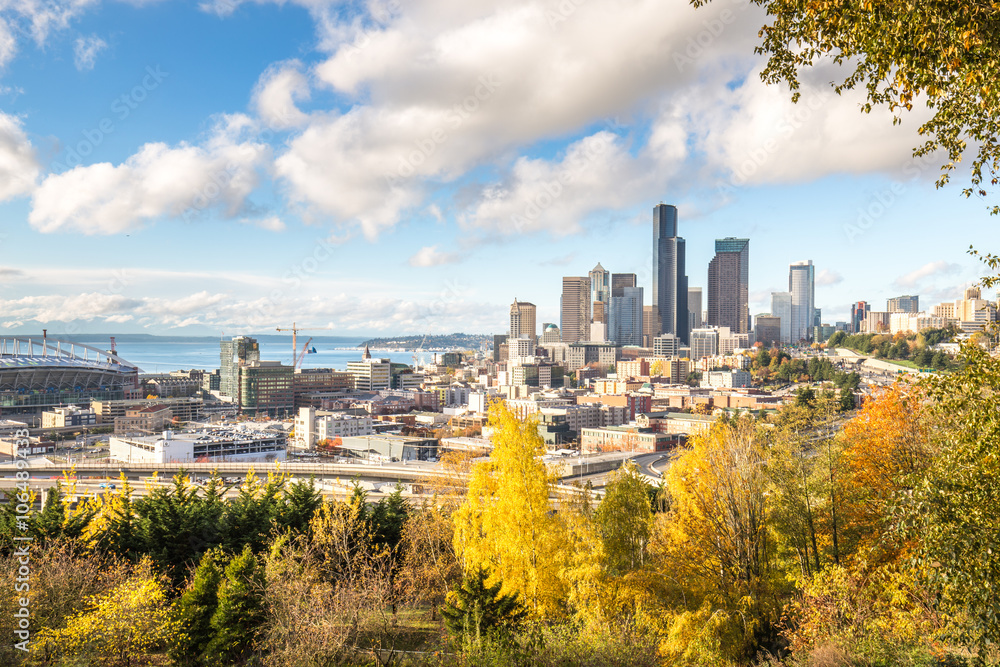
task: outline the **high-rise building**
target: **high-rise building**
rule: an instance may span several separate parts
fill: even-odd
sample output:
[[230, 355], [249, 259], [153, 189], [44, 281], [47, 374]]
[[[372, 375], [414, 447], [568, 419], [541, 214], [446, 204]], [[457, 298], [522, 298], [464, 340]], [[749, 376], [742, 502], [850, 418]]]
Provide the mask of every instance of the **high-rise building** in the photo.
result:
[[689, 330], [703, 327], [702, 314], [702, 287], [689, 287], [688, 292], [689, 326]]
[[220, 340], [220, 394], [238, 399], [240, 386], [239, 381], [239, 368], [260, 361], [260, 353], [258, 341], [254, 338], [245, 336], [237, 336], [228, 341]]
[[387, 390], [391, 388], [391, 359], [373, 359], [367, 344], [361, 361], [348, 362], [346, 371], [354, 376], [355, 388], [360, 391], [372, 391]]
[[754, 326], [755, 340], [762, 343], [764, 348], [769, 348], [781, 343], [781, 318], [773, 316], [769, 313], [756, 315]]
[[728, 238], [717, 239], [715, 243], [716, 254], [709, 264], [708, 277], [708, 326], [729, 327], [731, 331], [738, 333], [748, 333], [750, 329], [748, 304], [749, 284], [749, 239]]
[[791, 342], [811, 340], [815, 323], [815, 268], [811, 260], [807, 260], [794, 263], [790, 265], [789, 276], [789, 292], [791, 296]]
[[864, 322], [867, 315], [871, 310], [870, 306], [865, 300], [852, 304], [852, 309], [850, 325], [850, 333], [860, 333], [862, 329], [862, 323]]
[[543, 344], [560, 343], [561, 339], [559, 327], [553, 323], [543, 323], [542, 328], [543, 333], [542, 334], [541, 343]]
[[661, 323], [656, 306], [644, 306], [643, 311], [643, 347], [649, 348], [653, 346], [653, 339], [662, 333], [660, 330]]
[[610, 315], [606, 335], [606, 339], [623, 346], [641, 346], [643, 333], [643, 289], [639, 287], [624, 287], [622, 296], [612, 296], [609, 311]]
[[611, 285], [610, 284], [610, 275], [608, 271], [604, 269], [599, 262], [590, 272], [588, 276], [591, 284], [592, 298], [593, 302], [600, 302], [605, 304], [609, 303]]
[[691, 331], [690, 358], [693, 360], [698, 360], [705, 357], [714, 356], [718, 353], [719, 333], [719, 329], [707, 327], [694, 330]]
[[688, 282], [685, 267], [685, 240], [678, 236], [677, 210], [675, 206], [662, 204], [654, 206], [653, 225], [653, 266], [652, 303], [658, 310], [660, 322], [659, 333], [675, 333], [686, 345], [689, 341]]
[[792, 295], [788, 292], [778, 292], [772, 294], [771, 316], [780, 320], [780, 334], [778, 339], [781, 344], [785, 344], [791, 342], [792, 338]]
[[592, 322], [594, 324], [607, 322], [607, 318], [608, 316], [606, 312], [607, 308], [605, 303], [601, 301], [594, 301], [592, 305]]
[[637, 277], [635, 273], [613, 273], [611, 276], [611, 297], [624, 295], [623, 288], [630, 287], [637, 287]]
[[506, 335], [501, 335], [493, 334], [493, 354], [492, 358], [495, 363], [501, 361], [501, 348], [506, 345], [507, 337]]
[[680, 348], [680, 342], [674, 334], [665, 334], [655, 338], [653, 342], [654, 356], [675, 357], [679, 356]]
[[515, 298], [514, 302], [511, 306], [510, 311], [510, 323], [509, 336], [516, 339], [526, 335], [530, 338], [533, 344], [537, 344], [536, 321], [536, 307], [533, 303], [519, 302]]
[[905, 295], [887, 299], [887, 312], [892, 313], [916, 313], [920, 312], [919, 305], [919, 296], [913, 295]]
[[564, 277], [561, 302], [561, 314], [560, 329], [563, 342], [570, 343], [588, 341], [590, 337], [591, 305], [591, 296], [590, 279], [586, 277]]

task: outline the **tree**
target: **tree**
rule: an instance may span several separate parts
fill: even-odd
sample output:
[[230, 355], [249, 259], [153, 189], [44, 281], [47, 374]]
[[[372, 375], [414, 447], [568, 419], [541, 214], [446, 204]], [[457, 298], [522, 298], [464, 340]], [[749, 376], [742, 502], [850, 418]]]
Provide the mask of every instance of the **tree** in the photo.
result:
[[155, 572], [151, 561], [145, 558], [129, 578], [109, 592], [89, 598], [86, 610], [70, 618], [65, 627], [60, 629], [44, 628], [39, 634], [33, 651], [36, 656], [69, 657], [107, 665], [125, 667], [146, 662], [148, 653], [161, 647], [176, 633], [177, 624], [171, 620], [164, 583]]
[[499, 633], [513, 631], [528, 615], [528, 609], [521, 604], [515, 594], [505, 594], [501, 592], [503, 582], [497, 581], [491, 585], [486, 585], [489, 575], [486, 570], [478, 568], [465, 576], [461, 586], [448, 596], [446, 603], [440, 610], [445, 624], [452, 636], [464, 646], [480, 644], [485, 637]]
[[545, 449], [534, 419], [521, 420], [499, 400], [490, 407], [490, 422], [494, 429], [493, 449], [488, 460], [474, 465], [465, 502], [454, 514], [456, 548], [466, 572], [474, 572], [479, 568], [489, 568], [492, 575], [502, 582], [504, 594], [515, 594], [539, 617], [558, 614], [565, 596], [565, 585], [558, 575], [565, 546], [559, 518], [548, 504], [556, 479], [540, 458]]
[[606, 488], [605, 496], [595, 512], [595, 520], [603, 543], [606, 566], [610, 574], [617, 575], [640, 568], [646, 563], [647, 549], [652, 531], [653, 520], [649, 496], [649, 484], [644, 480], [633, 462], [628, 462], [612, 476]]
[[967, 343], [962, 346], [961, 358], [966, 365], [953, 373], [925, 379], [937, 421], [932, 432], [939, 450], [923, 478], [915, 485], [906, 516], [907, 535], [919, 544], [912, 562], [937, 595], [955, 638], [979, 653], [980, 662], [985, 661], [984, 651], [1000, 642], [1000, 536], [1000, 458], [1000, 416], [996, 408], [996, 397], [1000, 391], [1000, 361], [981, 348]]
[[671, 503], [668, 513], [658, 515], [654, 542], [663, 570], [671, 572], [684, 595], [685, 605], [690, 611], [708, 605], [710, 617], [716, 611], [726, 618], [727, 629], [738, 637], [730, 650], [747, 658], [753, 657], [761, 646], [774, 645], [781, 606], [777, 595], [774, 550], [767, 497], [768, 478], [763, 434], [748, 420], [741, 420], [736, 426], [716, 423], [709, 432], [691, 438], [691, 446], [675, 459], [667, 474]]
[[266, 619], [263, 595], [265, 588], [263, 570], [248, 544], [240, 554], [234, 557], [225, 568], [224, 575], [218, 589], [218, 603], [210, 622], [213, 635], [205, 652], [206, 657], [216, 664], [240, 664], [250, 658], [257, 649], [257, 643]]
[[218, 591], [223, 574], [217, 562], [221, 554], [208, 552], [202, 558], [194, 574], [193, 580], [176, 604], [175, 613], [179, 631], [170, 652], [172, 659], [179, 664], [190, 665], [212, 665], [212, 660], [205, 661], [203, 656], [214, 635], [211, 625], [211, 620], [218, 606]]
[[[833, 87], [838, 92], [863, 86], [867, 94], [864, 113], [882, 105], [894, 113], [894, 123], [921, 98], [934, 115], [918, 129], [925, 142], [914, 150], [915, 157], [929, 157], [942, 148], [948, 156], [937, 185], [945, 185], [969, 144], [979, 147], [971, 169], [971, 187], [962, 190], [965, 196], [985, 196], [987, 186], [996, 185], [1000, 157], [997, 124], [1000, 113], [1000, 88], [995, 84], [1000, 74], [1000, 33], [996, 29], [996, 9], [989, 3], [948, 0], [930, 3], [895, 0], [821, 0], [815, 3], [792, 0], [752, 0], [766, 9], [771, 22], [760, 30], [763, 40], [757, 50], [770, 56], [761, 78], [769, 84], [785, 83], [794, 91], [792, 101], [799, 101], [799, 72], [827, 61], [844, 67], [847, 75]], [[691, 0], [696, 7], [710, 0]], [[994, 214], [1000, 212], [1000, 206], [991, 207]]]

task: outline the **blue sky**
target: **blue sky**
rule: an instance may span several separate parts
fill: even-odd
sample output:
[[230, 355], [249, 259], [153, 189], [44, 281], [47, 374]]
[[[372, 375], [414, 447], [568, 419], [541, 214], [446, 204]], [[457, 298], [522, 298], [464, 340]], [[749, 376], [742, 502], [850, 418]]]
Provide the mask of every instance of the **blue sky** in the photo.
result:
[[751, 313], [767, 312], [770, 292], [787, 288], [788, 263], [811, 258], [818, 268], [817, 302], [828, 322], [846, 319], [850, 303], [916, 292], [925, 307], [958, 295], [982, 270], [965, 252], [971, 243], [986, 252], [996, 223], [984, 202], [961, 197], [962, 173], [945, 189], [934, 189], [938, 163], [914, 164], [910, 155], [927, 110], [917, 109], [894, 128], [887, 112], [860, 113], [858, 94], [833, 95], [828, 84], [839, 75], [831, 66], [805, 75], [801, 104], [791, 105], [786, 90], [759, 82], [763, 60], [752, 53], [764, 15], [744, 2], [719, 0], [697, 11], [681, 0], [463, 0], [374, 0], [363, 4], [328, 0], [209, 0], [205, 2], [58, 0], [41, 3], [0, 1], [0, 330], [6, 333], [63, 332], [231, 333], [265, 331], [297, 321], [347, 335], [505, 331], [508, 305], [514, 297], [539, 305], [539, 321], [557, 321], [561, 275], [585, 275], [599, 260], [609, 271], [638, 272], [648, 303], [652, 206], [662, 201], [678, 205], [691, 286], [704, 286], [715, 237], [750, 237]]

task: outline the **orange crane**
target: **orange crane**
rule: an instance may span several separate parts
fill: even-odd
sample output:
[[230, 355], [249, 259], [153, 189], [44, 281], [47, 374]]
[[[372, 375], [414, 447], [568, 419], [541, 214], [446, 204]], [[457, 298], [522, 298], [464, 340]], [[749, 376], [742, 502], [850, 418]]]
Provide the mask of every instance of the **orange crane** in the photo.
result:
[[295, 361], [294, 369], [298, 369], [301, 364], [304, 357], [309, 350], [309, 346], [313, 338], [309, 338], [305, 344], [301, 352]]
[[317, 327], [299, 328], [294, 321], [291, 328], [284, 328], [278, 327], [276, 330], [280, 332], [292, 331], [292, 338], [293, 351], [292, 358], [293, 364], [295, 364], [298, 352], [297, 343], [297, 333], [301, 331], [329, 330], [333, 328], [329, 327]]

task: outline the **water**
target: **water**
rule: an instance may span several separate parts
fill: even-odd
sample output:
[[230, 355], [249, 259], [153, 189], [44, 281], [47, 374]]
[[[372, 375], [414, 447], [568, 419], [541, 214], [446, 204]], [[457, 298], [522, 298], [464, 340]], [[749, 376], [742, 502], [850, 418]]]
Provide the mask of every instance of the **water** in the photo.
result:
[[[209, 371], [220, 367], [220, 339], [205, 337], [154, 336], [118, 336], [116, 340], [117, 353], [123, 359], [139, 367], [143, 373], [165, 373], [176, 370], [200, 369]], [[331, 368], [345, 370], [348, 362], [360, 360], [364, 351], [356, 346], [365, 339], [336, 338], [332, 337], [323, 338], [315, 337], [309, 347], [317, 349], [315, 354], [305, 354], [300, 368]], [[292, 363], [291, 337], [269, 336], [257, 336], [262, 360], [280, 361], [288, 366]], [[383, 351], [372, 349], [372, 357], [390, 358], [395, 363], [413, 364], [413, 351]], [[73, 341], [106, 350], [110, 348], [109, 336], [94, 337], [78, 335]], [[299, 352], [309, 337], [300, 334], [298, 341]], [[421, 352], [422, 361], [431, 361], [431, 353]]]

